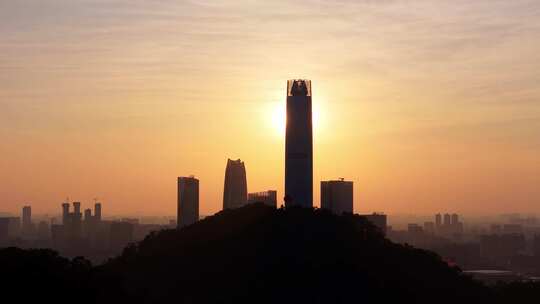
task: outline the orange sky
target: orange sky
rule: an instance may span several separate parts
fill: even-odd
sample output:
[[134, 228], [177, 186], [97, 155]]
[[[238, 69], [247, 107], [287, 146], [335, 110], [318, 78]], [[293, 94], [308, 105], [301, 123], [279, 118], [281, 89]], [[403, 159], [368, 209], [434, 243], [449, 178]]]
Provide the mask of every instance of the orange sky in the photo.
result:
[[221, 209], [224, 172], [227, 158], [240, 158], [246, 162], [249, 192], [276, 189], [282, 197], [284, 169], [284, 143], [282, 121], [287, 78], [307, 78], [313, 81], [313, 101], [316, 114], [314, 178], [315, 202], [318, 206], [320, 180], [342, 177], [355, 182], [355, 210], [359, 212], [416, 213], [451, 212], [469, 213], [538, 212], [540, 208], [540, 6], [537, 1], [397, 1], [251, 0], [229, 1], [58, 0], [53, 3], [30, 1], [0, 1], [0, 211], [17, 212], [26, 203], [32, 204], [35, 213], [57, 212], [67, 196], [88, 206], [96, 196], [104, 202], [104, 214], [176, 214], [176, 176], [195, 174], [201, 181], [201, 212], [208, 215]]

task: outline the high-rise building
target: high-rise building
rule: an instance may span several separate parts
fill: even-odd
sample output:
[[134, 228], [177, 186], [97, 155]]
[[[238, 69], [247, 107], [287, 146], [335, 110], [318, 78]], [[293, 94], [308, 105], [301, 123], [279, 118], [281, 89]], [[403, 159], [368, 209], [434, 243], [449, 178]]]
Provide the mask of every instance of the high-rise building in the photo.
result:
[[190, 225], [198, 221], [199, 217], [199, 180], [192, 176], [190, 177], [178, 177], [178, 196], [177, 219], [177, 223], [179, 228], [185, 226]]
[[70, 205], [69, 203], [63, 203], [62, 206], [63, 214], [62, 212], [63, 218], [62, 216], [63, 221], [63, 225], [66, 225], [69, 221], [70, 211], [69, 213]]
[[266, 191], [253, 193], [249, 193], [248, 196], [248, 203], [262, 203], [269, 206], [276, 208], [277, 208], [277, 191], [271, 190]]
[[9, 237], [9, 219], [7, 218], [0, 218], [0, 246], [4, 246], [8, 243]]
[[62, 206], [63, 213], [62, 215], [63, 221], [62, 225], [64, 230], [62, 235], [69, 239], [80, 238], [82, 233], [82, 223], [81, 202], [73, 202], [74, 212], [69, 212], [70, 207], [69, 203], [63, 203]]
[[451, 215], [451, 225], [456, 226], [454, 225], [459, 225], [459, 218], [458, 214], [455, 214], [455, 213]]
[[285, 203], [287, 207], [292, 206], [313, 207], [313, 153], [312, 130], [312, 101], [311, 80], [289, 80], [287, 88], [287, 111], [286, 134], [285, 161]]
[[341, 180], [321, 181], [321, 208], [330, 210], [334, 213], [339, 215], [343, 213], [353, 213], [353, 182], [340, 179]]
[[101, 203], [97, 202], [96, 201], [94, 208], [94, 215], [95, 219], [97, 222], [101, 221], [102, 208]]
[[21, 219], [18, 217], [2, 217], [4, 218], [0, 218], [0, 238], [7, 240], [7, 239], [20, 237], [21, 229]]
[[85, 222], [89, 222], [93, 220], [92, 215], [92, 213], [91, 209], [85, 209], [84, 214], [84, 220]]
[[73, 202], [74, 209], [74, 213], [76, 217], [77, 216], [81, 214], [81, 203], [79, 202]]
[[439, 213], [435, 215], [435, 224], [437, 229], [439, 229], [441, 227], [442, 223], [442, 217], [440, 213]]
[[22, 233], [23, 237], [27, 238], [31, 238], [35, 237], [35, 227], [32, 223], [31, 212], [31, 206], [24, 206], [22, 210]]
[[241, 207], [247, 204], [247, 190], [246, 171], [244, 163], [240, 159], [236, 160], [228, 159], [225, 174], [224, 190], [223, 201], [223, 209], [233, 209]]
[[27, 230], [29, 226], [30, 228], [32, 224], [31, 219], [31, 206], [24, 206], [22, 210], [22, 225], [23, 229]]
[[443, 221], [443, 225], [446, 226], [450, 226], [451, 224], [451, 218], [450, 214], [446, 214], [448, 213], [444, 214]]

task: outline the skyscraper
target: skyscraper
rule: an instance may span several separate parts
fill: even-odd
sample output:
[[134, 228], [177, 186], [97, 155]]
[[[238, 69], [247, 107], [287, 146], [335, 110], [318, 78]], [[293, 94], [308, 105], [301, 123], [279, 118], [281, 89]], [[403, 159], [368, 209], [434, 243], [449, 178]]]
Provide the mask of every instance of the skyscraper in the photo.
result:
[[228, 159], [226, 168], [225, 177], [224, 187], [223, 204], [223, 209], [232, 209], [241, 207], [247, 204], [247, 189], [246, 172], [244, 163], [240, 159], [236, 160]]
[[313, 154], [312, 131], [312, 109], [311, 80], [289, 80], [287, 88], [287, 116], [286, 131], [285, 164], [285, 202], [286, 206], [299, 206], [311, 208], [313, 204]]
[[459, 218], [458, 214], [455, 214], [455, 213], [451, 215], [451, 225], [458, 225], [459, 223]]
[[101, 220], [102, 208], [101, 203], [97, 202], [96, 202], [94, 206], [94, 212], [95, 220], [98, 222], [102, 221]]
[[334, 213], [339, 215], [343, 213], [353, 213], [353, 182], [341, 179], [339, 180], [325, 181], [321, 181], [321, 208], [330, 210]]
[[199, 180], [192, 176], [188, 177], [179, 177], [177, 187], [178, 185], [178, 197], [177, 218], [177, 222], [178, 228], [185, 226], [190, 225], [198, 221], [199, 217]]
[[446, 226], [450, 226], [451, 224], [451, 218], [450, 214], [445, 213], [443, 217], [443, 225]]
[[31, 206], [24, 206], [22, 210], [22, 226], [23, 232], [28, 233], [30, 232], [32, 226], [31, 215]]
[[63, 203], [62, 206], [63, 214], [62, 221], [63, 225], [67, 225], [69, 221], [70, 211], [69, 213], [70, 205], [69, 203]]

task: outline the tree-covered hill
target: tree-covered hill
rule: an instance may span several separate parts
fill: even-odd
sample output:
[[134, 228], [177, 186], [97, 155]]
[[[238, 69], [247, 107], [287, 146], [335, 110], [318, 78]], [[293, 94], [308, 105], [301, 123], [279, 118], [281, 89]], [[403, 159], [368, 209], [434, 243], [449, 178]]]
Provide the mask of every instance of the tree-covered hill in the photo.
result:
[[458, 269], [448, 267], [440, 258], [431, 252], [393, 243], [384, 238], [378, 230], [359, 216], [350, 215], [336, 216], [324, 210], [296, 209], [274, 209], [259, 205], [251, 205], [240, 209], [223, 211], [198, 223], [180, 230], [166, 230], [151, 235], [139, 244], [127, 248], [121, 256], [111, 261], [100, 269], [112, 282], [122, 282], [123, 289], [117, 290], [115, 284], [108, 284], [106, 295], [118, 291], [118, 297], [128, 296], [130, 300], [151, 303], [166, 303], [172, 300], [189, 303], [198, 302], [318, 303], [354, 302], [363, 303], [374, 303], [386, 300], [415, 303], [431, 303], [436, 298], [440, 304], [471, 299], [481, 299], [489, 296], [489, 289], [461, 274]]
[[4, 280], [2, 292], [3, 297], [15, 296], [28, 302], [49, 300], [60, 303], [349, 303], [514, 303], [516, 299], [522, 301], [540, 296], [539, 284], [519, 283], [487, 287], [462, 274], [459, 269], [449, 267], [434, 253], [390, 242], [373, 226], [361, 217], [354, 215], [336, 216], [327, 211], [296, 208], [278, 210], [261, 205], [256, 204], [233, 210], [226, 210], [180, 230], [165, 230], [153, 233], [139, 243], [127, 247], [122, 255], [94, 268], [83, 258], [68, 260], [49, 250], [23, 250], [12, 248], [0, 250], [0, 269]]

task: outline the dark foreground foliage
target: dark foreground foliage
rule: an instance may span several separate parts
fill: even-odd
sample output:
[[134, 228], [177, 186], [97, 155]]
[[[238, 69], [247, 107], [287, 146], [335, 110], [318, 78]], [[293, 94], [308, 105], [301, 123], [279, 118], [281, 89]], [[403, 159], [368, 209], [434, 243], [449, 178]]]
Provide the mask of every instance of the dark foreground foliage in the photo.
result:
[[29, 290], [39, 290], [41, 298], [49, 298], [61, 301], [74, 295], [77, 301], [104, 303], [370, 303], [392, 302], [397, 303], [514, 303], [514, 295], [538, 296], [539, 286], [525, 284], [505, 285], [489, 288], [463, 275], [458, 269], [448, 267], [435, 253], [393, 243], [384, 238], [377, 229], [357, 215], [335, 216], [326, 211], [302, 209], [277, 210], [260, 205], [251, 205], [240, 209], [224, 211], [181, 230], [164, 230], [148, 236], [144, 241], [126, 248], [122, 255], [100, 266], [92, 268], [86, 261], [79, 259], [70, 261], [59, 257], [50, 251], [26, 251], [11, 249], [0, 251], [0, 265], [3, 274], [5, 265], [10, 265], [7, 275], [16, 278], [7, 285], [13, 289], [20, 284]]

